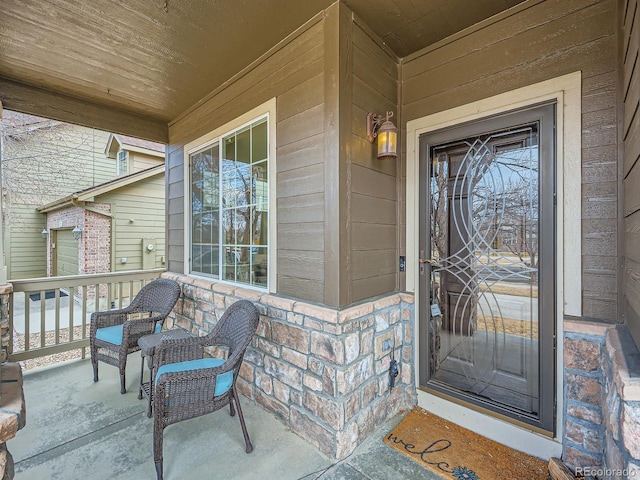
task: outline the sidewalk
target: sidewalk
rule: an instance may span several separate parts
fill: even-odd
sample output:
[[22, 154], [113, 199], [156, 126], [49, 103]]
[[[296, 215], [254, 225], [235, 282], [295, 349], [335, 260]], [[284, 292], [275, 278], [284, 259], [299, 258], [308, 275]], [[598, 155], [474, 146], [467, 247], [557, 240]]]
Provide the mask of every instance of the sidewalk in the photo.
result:
[[[119, 377], [116, 368], [100, 364], [100, 382], [94, 384], [90, 360], [76, 360], [25, 373], [24, 380], [27, 414], [26, 427], [6, 444], [15, 461], [16, 480], [128, 479], [133, 480], [156, 479], [152, 451], [153, 420], [146, 416], [145, 401], [137, 398], [137, 386], [140, 364], [139, 355], [131, 354], [127, 369], [127, 394], [119, 394]], [[239, 421], [224, 409], [209, 415], [175, 424], [165, 429], [164, 456], [164, 476], [166, 480], [191, 480], [223, 478], [246, 480], [403, 480], [435, 480], [439, 478], [384, 444], [381, 438], [402, 418], [398, 415], [382, 426], [349, 457], [340, 462], [329, 459], [307, 442], [286, 428], [281, 422], [242, 395], [240, 400], [254, 449], [251, 454], [246, 455]]]

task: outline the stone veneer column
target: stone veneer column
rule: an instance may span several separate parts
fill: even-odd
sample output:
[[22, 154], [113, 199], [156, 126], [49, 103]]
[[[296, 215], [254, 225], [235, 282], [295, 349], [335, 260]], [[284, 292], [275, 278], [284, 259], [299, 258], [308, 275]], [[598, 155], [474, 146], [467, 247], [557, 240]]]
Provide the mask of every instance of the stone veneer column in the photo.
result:
[[19, 430], [25, 426], [26, 420], [26, 413], [21, 366], [17, 363], [8, 363], [4, 362], [0, 367], [2, 382], [0, 385], [0, 390], [2, 401], [0, 412], [0, 480], [12, 480], [14, 477], [14, 466], [13, 459], [6, 446], [6, 442], [15, 436]]
[[18, 363], [8, 363], [9, 346], [11, 332], [9, 326], [9, 304], [12, 285], [0, 285], [0, 330], [1, 336], [0, 365], [0, 480], [12, 480], [14, 476], [14, 464], [13, 459], [6, 446], [6, 442], [15, 436], [18, 430], [24, 427], [26, 420], [26, 409], [23, 391], [22, 370]]
[[602, 478], [640, 478], [640, 354], [625, 326], [619, 326], [608, 330], [606, 334], [606, 343], [602, 353], [603, 365], [603, 373], [605, 378], [603, 394], [603, 409], [605, 432], [605, 455], [604, 464], [607, 470]]
[[601, 393], [603, 381], [601, 365], [601, 353], [603, 349], [606, 331], [611, 325], [565, 319], [564, 326], [565, 331], [564, 350], [565, 412], [557, 412], [564, 417], [563, 460], [574, 472], [577, 467], [591, 467], [598, 468], [603, 466], [604, 437], [603, 428], [603, 417], [601, 405]]
[[[238, 388], [242, 393], [273, 414], [294, 431], [326, 454], [337, 459], [344, 458], [385, 420], [416, 403], [414, 376], [414, 296], [406, 293], [394, 293], [342, 310], [333, 309], [262, 292], [166, 272], [162, 275], [182, 283], [183, 294], [168, 323], [177, 325], [199, 335], [208, 333], [228, 306], [240, 299], [252, 300], [260, 310], [261, 320], [254, 342], [247, 352], [240, 374]], [[388, 370], [392, 354], [399, 364], [400, 373], [396, 380], [396, 387], [390, 390]]]
[[11, 333], [9, 330], [9, 306], [10, 296], [12, 289], [12, 285], [0, 285], [0, 330], [1, 340], [0, 363], [5, 363], [8, 359], [10, 337]]
[[574, 472], [591, 474], [590, 478], [614, 479], [623, 478], [640, 478], [640, 353], [633, 342], [627, 329], [622, 325], [615, 326], [587, 321], [565, 320], [564, 358], [565, 368], [565, 426], [563, 442], [563, 460]]

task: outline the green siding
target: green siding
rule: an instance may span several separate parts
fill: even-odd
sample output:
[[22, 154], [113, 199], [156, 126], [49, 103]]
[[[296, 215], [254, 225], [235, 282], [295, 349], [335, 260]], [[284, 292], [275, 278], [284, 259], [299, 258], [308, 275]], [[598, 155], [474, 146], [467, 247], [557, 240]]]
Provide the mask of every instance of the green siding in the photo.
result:
[[[164, 266], [162, 259], [165, 255], [165, 208], [164, 197], [165, 187], [163, 173], [154, 177], [100, 196], [96, 198], [96, 203], [110, 203], [113, 216], [112, 228], [112, 271], [121, 271], [139, 269], [143, 268], [143, 252], [142, 239], [155, 239], [155, 250], [148, 255], [155, 255], [155, 263], [154, 268]], [[126, 263], [120, 262], [123, 257], [128, 259]]]
[[7, 274], [9, 279], [29, 278], [46, 276], [46, 241], [42, 237], [41, 233], [45, 225], [44, 216], [36, 212], [34, 208], [22, 205], [13, 205], [10, 214], [10, 222], [5, 233], [7, 240], [6, 256]]

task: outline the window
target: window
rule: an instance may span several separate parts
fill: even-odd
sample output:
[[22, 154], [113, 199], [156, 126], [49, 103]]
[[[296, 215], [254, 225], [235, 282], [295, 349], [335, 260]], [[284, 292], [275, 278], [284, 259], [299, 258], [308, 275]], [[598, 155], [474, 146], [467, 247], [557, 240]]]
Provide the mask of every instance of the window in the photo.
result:
[[128, 172], [128, 152], [124, 150], [119, 150], [117, 158], [117, 170], [116, 175], [126, 175]]
[[214, 139], [206, 146], [196, 150], [189, 155], [191, 210], [190, 272], [233, 282], [267, 288], [268, 274], [268, 217], [269, 213], [268, 190], [269, 155], [268, 136], [268, 118], [264, 116], [247, 125]]

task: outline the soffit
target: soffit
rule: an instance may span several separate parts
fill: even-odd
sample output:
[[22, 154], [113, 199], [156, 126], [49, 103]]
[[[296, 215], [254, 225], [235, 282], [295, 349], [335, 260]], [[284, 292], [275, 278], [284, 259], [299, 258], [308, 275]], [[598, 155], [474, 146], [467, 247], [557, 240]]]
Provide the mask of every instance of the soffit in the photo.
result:
[[[334, 0], [92, 0], [1, 0], [0, 5], [0, 77], [162, 121], [171, 121], [271, 48], [319, 12], [332, 4]], [[521, 2], [521, 0], [342, 0], [400, 57], [408, 55]]]

